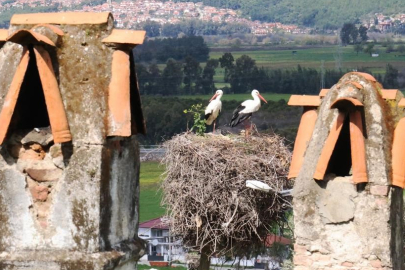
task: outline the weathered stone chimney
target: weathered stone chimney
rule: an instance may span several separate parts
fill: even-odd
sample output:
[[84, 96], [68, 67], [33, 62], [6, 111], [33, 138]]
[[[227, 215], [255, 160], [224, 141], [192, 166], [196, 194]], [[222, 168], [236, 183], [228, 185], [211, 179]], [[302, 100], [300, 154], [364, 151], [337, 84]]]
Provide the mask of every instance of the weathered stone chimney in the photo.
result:
[[289, 178], [296, 178], [293, 194], [295, 246], [294, 264], [296, 270], [331, 269], [403, 269], [403, 198], [402, 192], [405, 185], [405, 122], [403, 106], [404, 100], [401, 92], [394, 89], [384, 89], [370, 74], [354, 72], [344, 75], [339, 82], [330, 89], [321, 91], [320, 96], [292, 96], [289, 104], [295, 106], [304, 106], [304, 111], [296, 140], [290, 171]]
[[144, 252], [144, 242], [137, 237], [138, 224], [139, 172], [139, 149], [135, 134], [145, 132], [132, 48], [143, 42], [145, 31], [113, 30], [113, 19], [110, 13], [71, 13], [20, 14], [12, 16], [10, 30], [0, 32], [0, 146], [0, 269], [98, 270], [105, 269], [134, 269], [137, 260]]

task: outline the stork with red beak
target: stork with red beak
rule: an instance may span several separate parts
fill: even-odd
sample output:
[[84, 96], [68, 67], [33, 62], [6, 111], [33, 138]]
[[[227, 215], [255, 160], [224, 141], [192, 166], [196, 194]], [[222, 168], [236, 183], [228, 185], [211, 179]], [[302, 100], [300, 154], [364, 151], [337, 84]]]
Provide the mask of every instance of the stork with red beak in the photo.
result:
[[214, 123], [213, 128], [213, 134], [215, 131], [216, 119], [221, 111], [222, 105], [221, 98], [223, 94], [223, 90], [217, 90], [216, 92], [210, 100], [210, 102], [206, 108], [205, 111], [205, 121], [207, 125], [212, 125], [210, 124]]
[[229, 125], [232, 127], [234, 127], [243, 122], [245, 123], [245, 137], [249, 136], [248, 135], [249, 130], [252, 128], [252, 124], [247, 124], [251, 117], [254, 112], [258, 111], [261, 106], [261, 102], [260, 99], [267, 103], [267, 102], [260, 94], [258, 90], [254, 89], [251, 94], [253, 98], [253, 100], [247, 100], [243, 102], [234, 110], [233, 115], [231, 121]]

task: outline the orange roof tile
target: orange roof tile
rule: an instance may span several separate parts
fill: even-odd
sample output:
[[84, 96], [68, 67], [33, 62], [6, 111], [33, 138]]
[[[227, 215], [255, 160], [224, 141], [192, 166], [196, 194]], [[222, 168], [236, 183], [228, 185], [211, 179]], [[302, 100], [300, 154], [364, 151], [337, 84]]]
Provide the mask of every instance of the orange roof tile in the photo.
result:
[[317, 166], [313, 178], [317, 180], [323, 180], [331, 157], [335, 148], [338, 139], [344, 123], [345, 116], [344, 112], [339, 112], [337, 119], [334, 123], [326, 140], [324, 145], [320, 156], [318, 160]]
[[48, 24], [37, 24], [39, 25], [35, 25], [32, 29], [35, 29], [39, 27], [44, 27], [48, 28], [54, 32], [56, 34], [60, 36], [63, 36], [64, 34], [64, 32], [58, 27], [54, 25]]
[[297, 177], [304, 161], [304, 157], [306, 149], [312, 136], [312, 135], [318, 115], [316, 110], [312, 109], [307, 109], [309, 110], [305, 110], [302, 116], [295, 141], [294, 148], [289, 170], [288, 179], [295, 178]]
[[398, 92], [398, 89], [382, 89], [382, 97], [387, 100], [387, 99], [390, 100], [395, 100]]
[[405, 98], [403, 98], [399, 101], [398, 106], [399, 107], [405, 107]]
[[9, 36], [6, 40], [9, 41], [20, 44], [31, 43], [35, 42], [33, 43], [47, 44], [51, 46], [55, 46], [55, 44], [47, 37], [43, 35], [34, 32], [30, 30], [27, 30], [23, 29], [16, 32]]
[[8, 36], [8, 30], [6, 29], [0, 29], [0, 42], [5, 42]]
[[146, 33], [146, 31], [122, 30], [124, 29], [113, 29], [111, 34], [107, 37], [102, 40], [103, 43], [116, 43], [121, 44], [138, 45], [143, 43]]
[[332, 109], [342, 107], [344, 107], [349, 104], [352, 105], [362, 107], [364, 106], [360, 101], [354, 98], [350, 98], [346, 97], [344, 98], [340, 98], [338, 99], [334, 102], [333, 103], [330, 108]]
[[365, 145], [364, 138], [363, 132], [364, 134], [362, 119], [362, 114], [358, 109], [350, 113], [350, 142], [351, 150], [352, 168], [352, 172], [353, 182], [357, 184], [357, 183], [361, 183], [368, 182]]
[[330, 89], [321, 89], [320, 93], [319, 94], [320, 97], [325, 97], [328, 92]]
[[405, 172], [403, 164], [405, 157], [405, 151], [403, 151], [405, 144], [405, 118], [402, 118], [399, 122], [394, 132], [394, 137], [393, 144], [391, 152], [392, 152], [392, 176], [393, 174], [392, 184], [401, 188], [405, 188]]
[[10, 25], [33, 24], [71, 24], [75, 25], [88, 24], [103, 24], [108, 22], [109, 17], [112, 17], [111, 13], [107, 12], [98, 13], [92, 12], [63, 12], [59, 13], [43, 13], [21, 14], [16, 14], [11, 18]]
[[300, 95], [291, 95], [291, 96], [288, 103], [289, 106], [319, 106], [321, 102], [321, 100], [319, 96]]
[[358, 89], [363, 89], [363, 87], [360, 83], [353, 81], [349, 81], [344, 84], [350, 84], [354, 86]]

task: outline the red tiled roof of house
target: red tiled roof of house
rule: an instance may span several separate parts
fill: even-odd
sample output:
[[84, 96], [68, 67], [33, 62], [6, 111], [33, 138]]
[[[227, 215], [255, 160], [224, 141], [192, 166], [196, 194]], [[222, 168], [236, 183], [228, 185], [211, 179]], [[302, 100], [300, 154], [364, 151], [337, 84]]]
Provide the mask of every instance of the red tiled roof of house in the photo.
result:
[[162, 220], [162, 218], [156, 218], [154, 219], [153, 219], [143, 222], [139, 224], [139, 228], [146, 228], [163, 229], [169, 229], [169, 228], [168, 224], [164, 223]]
[[283, 236], [273, 235], [275, 234], [271, 234], [267, 236], [265, 240], [265, 246], [268, 247], [272, 246], [275, 242], [285, 245], [287, 245], [292, 244], [292, 240], [284, 237]]

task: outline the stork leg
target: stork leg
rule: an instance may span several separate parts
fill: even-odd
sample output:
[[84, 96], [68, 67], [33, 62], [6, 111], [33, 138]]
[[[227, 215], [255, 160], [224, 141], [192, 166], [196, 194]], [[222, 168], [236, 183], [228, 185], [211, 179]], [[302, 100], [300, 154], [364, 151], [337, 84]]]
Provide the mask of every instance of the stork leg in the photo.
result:
[[213, 124], [213, 135], [215, 132], [216, 121], [216, 119]]
[[244, 124], [245, 124], [245, 138], [246, 140], [249, 136], [249, 132], [251, 128], [251, 124], [250, 126], [248, 121], [250, 120], [246, 120]]

